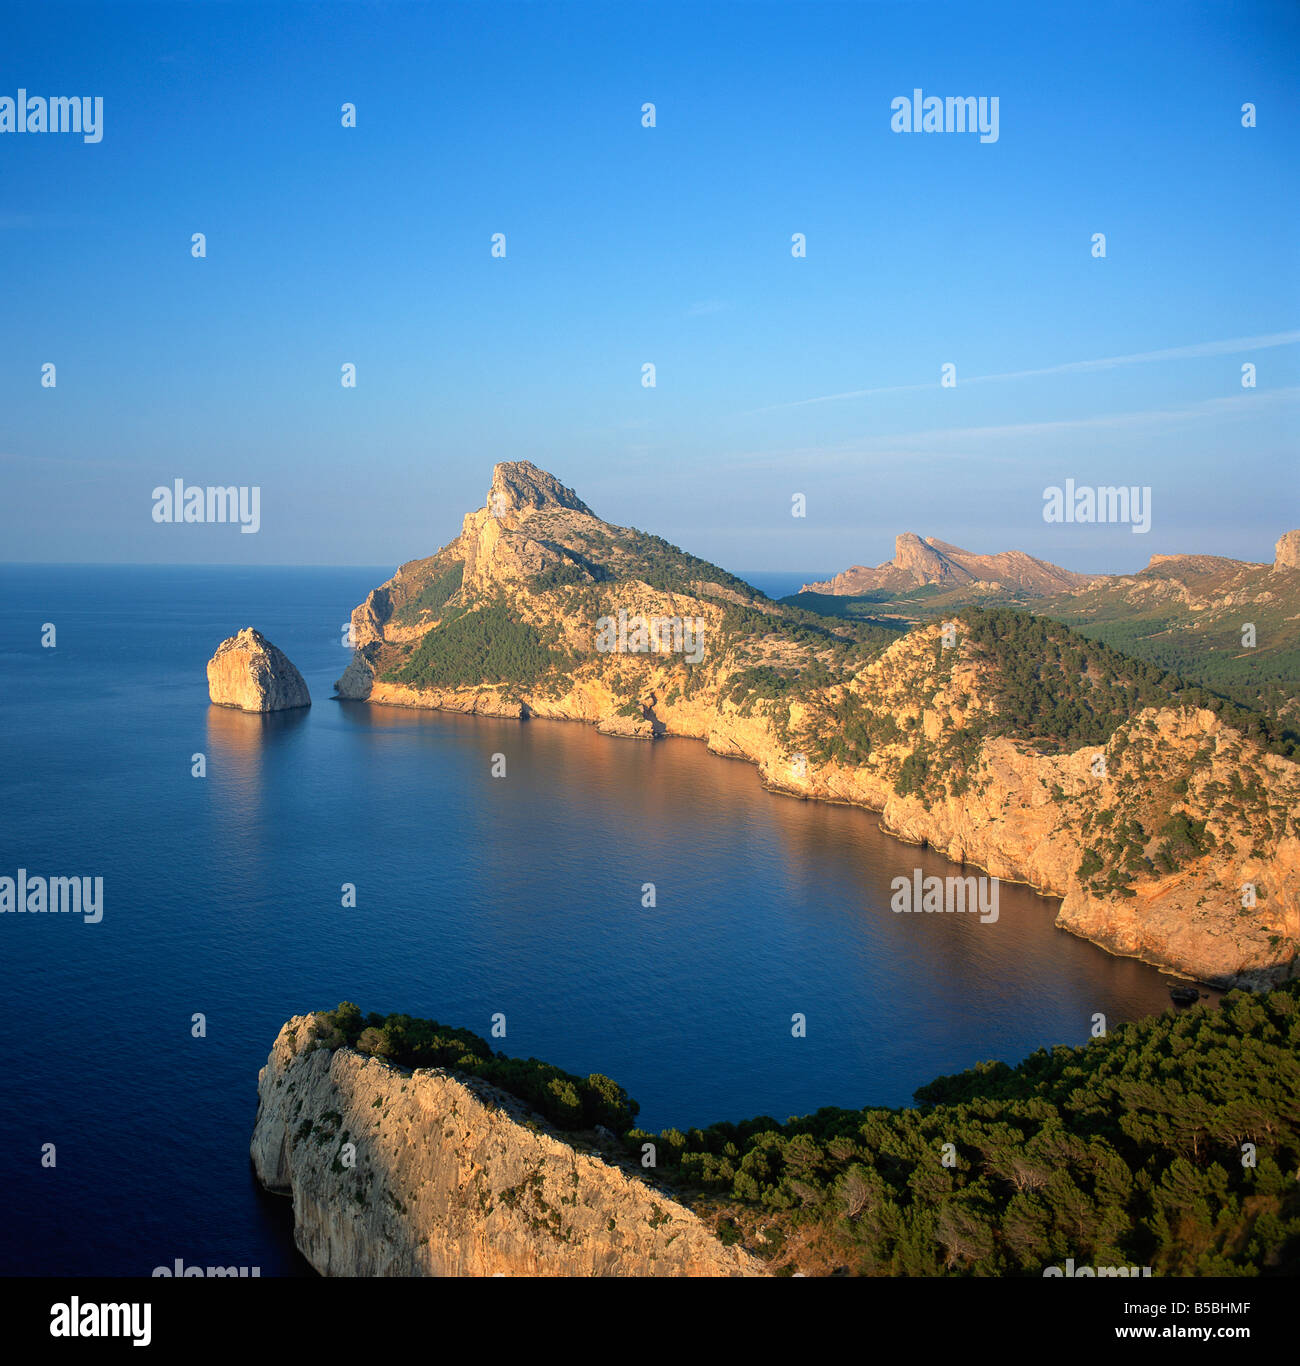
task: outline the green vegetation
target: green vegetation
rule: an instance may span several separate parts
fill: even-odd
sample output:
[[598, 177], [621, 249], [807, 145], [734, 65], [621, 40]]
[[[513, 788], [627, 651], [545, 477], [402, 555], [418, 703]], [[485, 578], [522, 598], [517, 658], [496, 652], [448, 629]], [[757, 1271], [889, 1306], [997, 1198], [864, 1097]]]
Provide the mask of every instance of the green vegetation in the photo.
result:
[[825, 701], [817, 714], [817, 720], [804, 742], [805, 752], [817, 762], [835, 762], [848, 765], [863, 765], [874, 748], [896, 742], [904, 735], [891, 712], [884, 710], [875, 713], [856, 693], [846, 693], [837, 699]]
[[463, 561], [457, 561], [439, 573], [423, 586], [417, 595], [407, 603], [393, 612], [393, 619], [402, 624], [414, 624], [426, 613], [437, 613], [462, 586], [464, 567]]
[[558, 548], [565, 557], [561, 562], [531, 576], [526, 583], [529, 591], [539, 593], [546, 592], [559, 587], [582, 585], [595, 581], [600, 582], [609, 578], [608, 571], [574, 552]]
[[444, 1026], [434, 1021], [401, 1014], [363, 1016], [355, 1003], [342, 1002], [335, 1011], [322, 1013], [324, 1032], [317, 1040], [327, 1047], [350, 1046], [404, 1068], [445, 1067], [480, 1078], [524, 1101], [558, 1128], [568, 1130], [592, 1128], [599, 1123], [620, 1134], [632, 1125], [639, 1108], [615, 1082], [597, 1073], [585, 1079], [533, 1058], [523, 1060], [494, 1052], [486, 1040], [468, 1030]]
[[499, 600], [450, 617], [428, 632], [405, 663], [382, 674], [384, 680], [419, 687], [451, 687], [472, 685], [483, 682], [530, 683], [554, 666], [567, 666], [568, 657], [547, 647], [535, 627], [514, 617], [505, 603]]
[[[865, 766], [882, 747], [899, 744], [909, 752], [891, 761], [899, 766], [888, 770], [897, 794], [932, 801], [963, 794], [974, 779], [982, 745], [988, 738], [1008, 737], [1047, 752], [1073, 750], [1090, 744], [1106, 748], [1111, 769], [1143, 780], [1129, 788], [1129, 806], [1170, 778], [1169, 797], [1186, 799], [1194, 774], [1210, 764], [1210, 748], [1197, 755], [1191, 771], [1165, 774], [1152, 757], [1144, 737], [1115, 733], [1145, 707], [1203, 707], [1267, 750], [1293, 758], [1300, 753], [1300, 742], [1275, 722], [1089, 639], [1052, 620], [1012, 610], [967, 608], [957, 616], [957, 648], [934, 647], [932, 668], [901, 676], [902, 695], [875, 709], [869, 692], [829, 689], [814, 698], [796, 742], [815, 761]], [[1143, 843], [1154, 837], [1120, 823], [1102, 849], [1109, 876], [1095, 890], [1124, 892], [1135, 874], [1172, 869], [1207, 847], [1206, 839], [1187, 840], [1185, 831], [1159, 832], [1166, 842], [1162, 855], [1143, 856]], [[980, 680], [972, 697], [960, 693], [954, 700], [963, 713], [960, 725], [949, 724], [930, 740], [923, 738], [916, 709], [926, 709], [949, 683], [957, 661], [976, 666]], [[1286, 819], [1268, 810], [1261, 788], [1252, 798], [1260, 820]], [[757, 691], [779, 691], [779, 681], [755, 677], [750, 685]], [[1250, 795], [1244, 788], [1233, 805], [1244, 819]], [[893, 683], [887, 672], [882, 682], [887, 694]], [[894, 713], [912, 711], [900, 724]], [[1066, 799], [1057, 785], [1055, 800]]]
[[738, 671], [729, 680], [725, 695], [737, 705], [742, 715], [751, 715], [758, 701], [778, 699], [790, 701], [833, 685], [851, 676], [852, 670], [837, 675], [820, 657], [812, 656], [799, 667], [779, 669], [767, 664], [754, 665]]
[[838, 660], [861, 665], [899, 638], [900, 629], [862, 623], [832, 622], [797, 607], [786, 606], [778, 613], [760, 611], [756, 607], [730, 603], [725, 606], [717, 635], [722, 644], [752, 641], [769, 635], [814, 651], [832, 651]]
[[1218, 632], [1197, 631], [1191, 624], [1180, 623], [1159, 625], [1148, 620], [1094, 624], [1081, 620], [1071, 623], [1076, 630], [1134, 658], [1148, 661], [1216, 694], [1221, 695], [1249, 709], [1277, 713], [1289, 706], [1294, 708], [1300, 688], [1300, 649], [1288, 648], [1245, 650], [1241, 648], [1239, 624]]
[[765, 600], [765, 595], [743, 580], [713, 564], [681, 550], [660, 537], [634, 529], [629, 529], [619, 543], [628, 552], [630, 563], [620, 572], [620, 577], [635, 577], [660, 591], [685, 592], [693, 582], [707, 582], [729, 589], [749, 600]]
[[[978, 594], [980, 608], [1012, 608], [1056, 620], [1126, 656], [1151, 665], [1182, 680], [1180, 686], [1194, 686], [1262, 715], [1287, 718], [1290, 742], [1296, 740], [1297, 695], [1300, 690], [1300, 632], [1293, 591], [1269, 581], [1266, 566], [1252, 578], [1249, 567], [1232, 566], [1189, 575], [1186, 567], [1156, 566], [1139, 576], [1143, 582], [1185, 575], [1192, 592], [1203, 600], [1198, 608], [1157, 594], [1143, 600], [1112, 584], [1102, 584], [1089, 591], [1040, 598], [1009, 590]], [[912, 624], [949, 618], [972, 606], [970, 589], [947, 591], [927, 585], [905, 591], [883, 590], [861, 595], [803, 593], [781, 600], [829, 617], [870, 622], [886, 611]], [[1242, 625], [1248, 620], [1257, 626], [1259, 646], [1242, 647]]]
[[950, 616], [968, 606], [1029, 608], [1036, 600], [1032, 595], [1010, 588], [992, 591], [972, 589], [968, 586], [946, 589], [934, 584], [927, 584], [905, 589], [880, 589], [857, 595], [803, 592], [780, 599], [782, 603], [804, 608], [819, 615], [898, 626], [902, 623], [915, 624]]
[[1179, 865], [1204, 853], [1215, 844], [1214, 836], [1207, 831], [1207, 821], [1193, 819], [1185, 811], [1176, 811], [1157, 833], [1162, 837], [1162, 841], [1152, 858], [1161, 872], [1173, 872]]
[[1176, 705], [1206, 708], [1263, 746], [1290, 758], [1300, 754], [1300, 736], [1289, 734], [1269, 717], [1250, 711], [1218, 695], [1189, 685], [1154, 665], [1131, 658], [1050, 619], [1004, 609], [967, 609], [957, 616], [967, 637], [996, 668], [994, 701], [1003, 719], [990, 732], [1030, 739], [1055, 741], [1066, 747], [1104, 743], [1117, 727], [1144, 707]]
[[[1072, 1256], [1080, 1265], [1153, 1267], [1153, 1275], [1243, 1275], [1300, 1271], [1300, 981], [1261, 996], [1233, 991], [1216, 1010], [1206, 1005], [1133, 1023], [1085, 1046], [1039, 1050], [1015, 1068], [989, 1062], [919, 1089], [916, 1109], [823, 1110], [783, 1125], [767, 1117], [700, 1130], [627, 1134], [630, 1150], [655, 1142], [660, 1174], [708, 1198], [723, 1220], [752, 1234], [764, 1223], [766, 1248], [781, 1266], [780, 1246], [798, 1231], [801, 1266], [879, 1275], [1033, 1275]], [[956, 1166], [942, 1164], [943, 1144], [954, 1144]]]
[[787, 693], [796, 675], [792, 672], [780, 671], [768, 665], [756, 665], [737, 672], [729, 681], [727, 696], [735, 703], [750, 702], [752, 711], [752, 701], [779, 698]]
[[[1294, 725], [1300, 688], [1300, 616], [1297, 612], [1297, 579], [1272, 574], [1270, 566], [1194, 557], [1148, 567], [1136, 579], [1148, 591], [1134, 592], [1133, 586], [1104, 582], [1085, 592], [1040, 600], [1032, 609], [1071, 625], [1082, 633], [1252, 709], [1290, 716]], [[1242, 630], [1247, 621], [1256, 627], [1258, 645], [1242, 646]], [[1151, 590], [1164, 580], [1182, 590], [1171, 594]]]

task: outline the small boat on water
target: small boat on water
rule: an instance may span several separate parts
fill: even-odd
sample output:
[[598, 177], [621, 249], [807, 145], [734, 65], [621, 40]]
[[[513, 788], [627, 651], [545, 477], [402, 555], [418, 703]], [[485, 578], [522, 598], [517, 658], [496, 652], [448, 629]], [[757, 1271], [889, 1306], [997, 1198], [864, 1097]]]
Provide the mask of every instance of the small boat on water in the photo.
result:
[[1195, 986], [1170, 986], [1170, 996], [1174, 1003], [1179, 1005], [1192, 1004], [1200, 999], [1201, 993]]

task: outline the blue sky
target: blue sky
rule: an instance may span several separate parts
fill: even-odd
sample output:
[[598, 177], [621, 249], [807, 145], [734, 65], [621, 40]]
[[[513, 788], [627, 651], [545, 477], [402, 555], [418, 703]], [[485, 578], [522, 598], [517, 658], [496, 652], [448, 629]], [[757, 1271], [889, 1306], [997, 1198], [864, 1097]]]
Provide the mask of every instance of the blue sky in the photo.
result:
[[[643, 527], [736, 570], [825, 572], [886, 559], [904, 529], [986, 552], [1016, 547], [1081, 570], [1135, 570], [1152, 554], [1194, 550], [1268, 560], [1277, 535], [1300, 524], [1296, 481], [1300, 402], [1300, 265], [1297, 260], [1300, 12], [1294, 5], [985, 6], [902, 4], [43, 6], [7, 14], [0, 94], [103, 96], [104, 139], [93, 146], [72, 135], [0, 134], [0, 560], [391, 564], [436, 550], [483, 499], [494, 461], [527, 458], [551, 470], [609, 520]], [[174, 481], [261, 487], [261, 531], [153, 523], [151, 491]], [[1064, 482], [1151, 486], [1152, 530], [1043, 523], [1043, 488]], [[924, 93], [999, 97], [999, 137], [891, 132], [891, 100]], [[1257, 364], [1257, 388], [1241, 389], [1242, 363]], [[190, 256], [192, 233], [207, 234], [207, 259]], [[57, 363], [57, 388], [40, 387], [43, 363]], [[357, 105], [357, 128], [339, 126], [344, 101]], [[342, 363], [357, 365], [357, 388], [340, 387]], [[1107, 259], [1092, 258], [1092, 233], [1107, 234]], [[942, 364], [957, 366], [956, 388], [939, 387]], [[791, 257], [792, 233], [806, 234], [807, 258]], [[1257, 105], [1257, 128], [1240, 126], [1244, 102]], [[792, 494], [806, 495], [807, 517], [790, 516]]]

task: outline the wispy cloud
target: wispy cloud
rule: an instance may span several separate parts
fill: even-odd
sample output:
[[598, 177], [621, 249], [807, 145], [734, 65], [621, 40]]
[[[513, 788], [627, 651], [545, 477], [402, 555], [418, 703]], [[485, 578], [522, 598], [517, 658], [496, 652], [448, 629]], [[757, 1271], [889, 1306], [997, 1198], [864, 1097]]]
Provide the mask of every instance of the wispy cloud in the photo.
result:
[[1174, 408], [1154, 409], [1064, 419], [964, 428], [943, 428], [879, 438], [895, 445], [911, 441], [925, 443], [946, 439], [952, 441], [996, 439], [1031, 438], [1090, 429], [1112, 429], [1155, 424], [1162, 425], [1224, 416], [1249, 415], [1264, 407], [1282, 406], [1294, 402], [1300, 395], [1300, 386], [1289, 386], [1271, 390], [1243, 392], [1239, 394], [1212, 398]]
[[1056, 366], [977, 377], [961, 381], [967, 383], [999, 381], [1066, 373], [1084, 373], [1117, 368], [1128, 365], [1172, 360], [1204, 358], [1293, 344], [1300, 341], [1300, 330], [1253, 337], [1230, 339], [1150, 352], [1061, 364]]
[[[1047, 367], [971, 377], [960, 376], [959, 386], [990, 382], [999, 382], [1054, 375], [1098, 372], [1131, 365], [1172, 360], [1197, 359], [1300, 343], [1300, 330], [1251, 337], [1220, 340], [1149, 352], [1069, 362]], [[750, 415], [831, 402], [896, 393], [941, 388], [936, 380], [922, 383], [871, 388], [814, 397], [755, 409], [741, 415]]]
[[[1300, 402], [1300, 385], [1219, 397], [1179, 407], [1054, 420], [959, 428], [937, 428], [864, 437], [835, 445], [738, 456], [729, 467], [750, 469], [777, 468], [796, 464], [801, 467], [832, 467], [848, 461], [884, 464], [930, 460], [940, 462], [971, 459], [970, 447], [987, 441], [1008, 444], [1021, 439], [1039, 440], [1086, 430], [1115, 429], [1249, 417], [1264, 409], [1284, 407]], [[980, 453], [980, 463], [1019, 464], [1024, 457], [1009, 454], [991, 455]], [[1028, 458], [1038, 459], [1042, 449], [1036, 446]]]

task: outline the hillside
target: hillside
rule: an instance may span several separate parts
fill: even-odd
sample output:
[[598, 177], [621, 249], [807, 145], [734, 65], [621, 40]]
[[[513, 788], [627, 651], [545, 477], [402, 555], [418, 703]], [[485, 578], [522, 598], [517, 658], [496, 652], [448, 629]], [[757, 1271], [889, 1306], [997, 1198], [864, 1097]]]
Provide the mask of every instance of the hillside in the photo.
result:
[[[1204, 555], [1153, 556], [1150, 564], [1136, 575], [1111, 577], [1083, 588], [1054, 595], [1034, 604], [1032, 609], [1071, 625], [1082, 633], [1253, 707], [1269, 708], [1300, 731], [1300, 532], [1292, 531], [1278, 541], [1273, 564], [1257, 564]], [[1245, 625], [1254, 626], [1255, 645], [1242, 644]]]
[[[555, 717], [591, 722], [607, 733], [643, 738], [666, 734], [703, 738], [714, 752], [755, 762], [768, 786], [797, 795], [848, 802], [878, 810], [889, 831], [1063, 898], [1057, 923], [1102, 945], [1221, 984], [1264, 984], [1293, 974], [1300, 943], [1300, 774], [1286, 738], [1265, 720], [1039, 617], [966, 609], [947, 638], [937, 622], [900, 636], [878, 627], [821, 617], [770, 600], [727, 573], [644, 533], [603, 522], [570, 490], [530, 464], [498, 464], [485, 507], [465, 516], [462, 534], [434, 556], [404, 566], [352, 614], [359, 649], [337, 687], [342, 697], [494, 715]], [[635, 638], [635, 621], [657, 620], [655, 640]]]
[[[783, 600], [832, 619], [904, 625], [950, 617], [968, 606], [1012, 607], [1049, 616], [1134, 658], [1155, 664], [1188, 682], [1275, 717], [1298, 740], [1300, 728], [1300, 532], [1289, 532], [1278, 541], [1273, 564], [1258, 564], [1209, 555], [1154, 555], [1146, 568], [1133, 575], [1071, 576], [1078, 582], [1053, 585], [1047, 577], [1017, 581], [1015, 573], [998, 572], [992, 562], [1016, 556], [967, 557], [962, 563], [969, 571], [980, 558], [990, 579], [975, 580], [904, 552], [904, 541], [916, 542], [935, 561], [952, 549], [938, 542], [900, 536], [897, 560], [874, 570], [853, 569]], [[1255, 627], [1255, 644], [1243, 643], [1246, 625]]]
[[[649, 534], [599, 520], [572, 491], [526, 461], [496, 465], [484, 508], [466, 515], [461, 535], [431, 558], [406, 563], [352, 615], [358, 654], [338, 685], [342, 696], [501, 715], [578, 716], [620, 733], [650, 735], [663, 731], [669, 715], [703, 714], [721, 685], [751, 675], [756, 682], [775, 676], [803, 690], [849, 674], [896, 638], [896, 633], [861, 623], [835, 622], [771, 600], [742, 580]], [[608, 616], [616, 627], [620, 611], [629, 620], [668, 622], [660, 648], [598, 650], [599, 622]]]

